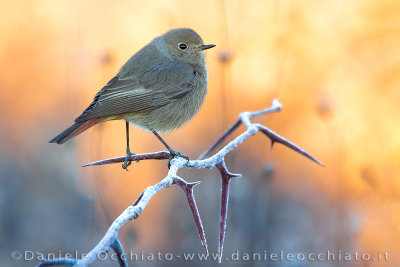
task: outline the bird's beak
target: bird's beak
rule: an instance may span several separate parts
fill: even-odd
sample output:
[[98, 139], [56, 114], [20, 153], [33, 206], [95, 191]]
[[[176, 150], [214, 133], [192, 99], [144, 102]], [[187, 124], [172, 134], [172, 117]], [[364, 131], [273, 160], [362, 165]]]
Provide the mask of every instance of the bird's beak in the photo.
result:
[[209, 45], [201, 45], [201, 50], [204, 50], [212, 48], [216, 46], [217, 45], [211, 44]]

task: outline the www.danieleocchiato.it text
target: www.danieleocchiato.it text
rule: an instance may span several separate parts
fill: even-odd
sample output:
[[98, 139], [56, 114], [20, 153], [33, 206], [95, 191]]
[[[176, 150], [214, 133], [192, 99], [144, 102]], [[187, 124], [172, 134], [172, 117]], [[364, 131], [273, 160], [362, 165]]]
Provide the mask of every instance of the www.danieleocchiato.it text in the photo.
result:
[[[365, 261], [390, 261], [388, 252], [378, 252], [374, 253], [358, 252], [344, 252], [340, 251], [334, 252], [330, 251], [320, 252], [309, 252], [305, 253], [299, 252], [286, 252], [284, 251], [274, 252], [263, 251], [250, 253], [237, 251], [227, 256], [222, 256], [221, 261], [252, 261], [256, 262], [263, 261], [316, 261], [325, 262], [323, 261], [336, 262]], [[221, 256], [216, 253], [204, 254], [206, 253], [187, 253], [151, 252], [137, 252], [129, 251], [122, 256], [129, 261], [171, 261], [175, 260], [180, 261], [219, 261]], [[44, 259], [50, 260], [59, 258], [84, 259], [88, 254], [76, 252], [70, 253], [63, 253], [59, 250], [58, 253], [39, 254], [33, 251], [14, 251], [10, 254], [10, 258], [15, 261], [40, 261]], [[118, 254], [110, 252], [102, 252], [97, 254], [98, 260], [118, 260]]]

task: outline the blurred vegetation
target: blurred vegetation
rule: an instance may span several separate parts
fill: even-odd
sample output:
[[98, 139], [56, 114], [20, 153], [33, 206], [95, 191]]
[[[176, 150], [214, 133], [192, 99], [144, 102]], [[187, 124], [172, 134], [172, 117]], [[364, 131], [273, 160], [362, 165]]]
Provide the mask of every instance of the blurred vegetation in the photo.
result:
[[[388, 251], [391, 266], [400, 265], [400, 127], [398, 118], [400, 93], [400, 2], [392, 0], [274, 1], [192, 1], [173, 0], [127, 1], [29, 0], [23, 1], [1, 0], [0, 23], [0, 198], [0, 253], [2, 266], [33, 266], [33, 262], [10, 261], [10, 253], [15, 250], [28, 250], [44, 252], [86, 252], [99, 241], [106, 228], [123, 209], [132, 203], [144, 188], [159, 181], [166, 174], [166, 162], [142, 162], [131, 166], [129, 172], [123, 171], [120, 165], [91, 168], [80, 168], [85, 163], [124, 154], [124, 122], [115, 121], [94, 127], [69, 143], [59, 146], [47, 144], [48, 140], [71, 123], [90, 102], [95, 93], [112, 77], [129, 57], [153, 38], [172, 28], [185, 26], [195, 29], [207, 43], [216, 43], [217, 49], [206, 52], [209, 75], [209, 92], [205, 104], [192, 122], [180, 130], [163, 136], [176, 149], [194, 158], [206, 149], [236, 117], [240, 111], [260, 109], [268, 105], [273, 97], [278, 97], [285, 107], [281, 113], [266, 116], [262, 121], [275, 131], [300, 145], [327, 165], [321, 168], [286, 148], [276, 145], [271, 152], [266, 137], [256, 136], [231, 155], [227, 163], [231, 170], [245, 175], [233, 181], [225, 250], [227, 256], [238, 250], [250, 253], [281, 250], [286, 252], [353, 251], [374, 253]], [[124, 226], [120, 236], [127, 250], [151, 252], [198, 252], [202, 250], [188, 206], [178, 188], [172, 188], [159, 193], [136, 222]], [[181, 175], [191, 180], [203, 180], [195, 191], [211, 251], [216, 251], [218, 227], [219, 181], [215, 171], [183, 171]], [[162, 145], [150, 134], [134, 128], [132, 135], [133, 152], [138, 153], [162, 150]], [[384, 262], [319, 263], [318, 266], [385, 266]], [[269, 266], [309, 266], [307, 262], [271, 262]], [[145, 265], [163, 266], [176, 263], [153, 261]], [[236, 262], [236, 266], [249, 266], [247, 262]], [[184, 263], [203, 266], [199, 262]]]

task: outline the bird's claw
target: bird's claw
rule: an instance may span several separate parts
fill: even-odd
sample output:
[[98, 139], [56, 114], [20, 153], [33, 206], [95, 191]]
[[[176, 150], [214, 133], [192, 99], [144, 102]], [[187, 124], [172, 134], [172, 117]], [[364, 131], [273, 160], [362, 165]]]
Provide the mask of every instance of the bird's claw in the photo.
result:
[[176, 157], [181, 157], [187, 160], [188, 161], [189, 161], [189, 157], [185, 155], [183, 155], [179, 152], [177, 151], [171, 150], [168, 152], [170, 152], [168, 164], [168, 168], [170, 168], [171, 164], [171, 160]]
[[[127, 171], [128, 171], [128, 168], [131, 164], [132, 160], [130, 160], [130, 157], [135, 155], [135, 154], [129, 151], [128, 151], [126, 156], [125, 159], [124, 163], [122, 164], [122, 168]], [[139, 160], [134, 160], [137, 162], [139, 162]]]

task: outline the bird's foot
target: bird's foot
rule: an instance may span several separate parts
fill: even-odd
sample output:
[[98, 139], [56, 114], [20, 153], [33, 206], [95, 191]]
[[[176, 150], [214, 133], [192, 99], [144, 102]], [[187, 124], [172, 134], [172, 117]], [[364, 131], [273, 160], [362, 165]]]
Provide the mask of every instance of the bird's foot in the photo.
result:
[[[127, 151], [127, 155], [126, 155], [124, 163], [122, 164], [122, 168], [127, 171], [128, 171], [128, 168], [131, 164], [132, 160], [130, 160], [130, 157], [135, 155], [135, 154], [129, 151]], [[134, 160], [137, 162], [139, 162], [139, 160]]]
[[188, 161], [189, 161], [189, 157], [185, 155], [183, 155], [179, 152], [171, 149], [169, 150], [170, 156], [169, 154], [168, 168], [170, 168], [171, 164], [171, 160], [176, 157], [181, 157], [187, 160]]

